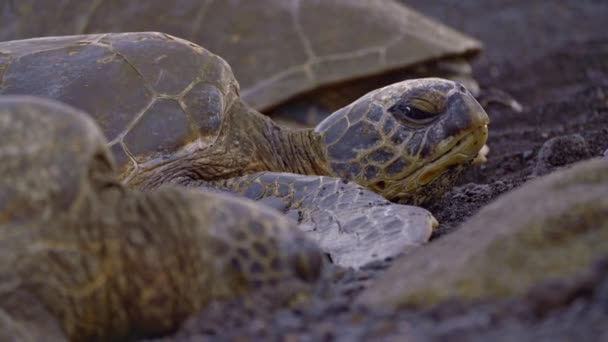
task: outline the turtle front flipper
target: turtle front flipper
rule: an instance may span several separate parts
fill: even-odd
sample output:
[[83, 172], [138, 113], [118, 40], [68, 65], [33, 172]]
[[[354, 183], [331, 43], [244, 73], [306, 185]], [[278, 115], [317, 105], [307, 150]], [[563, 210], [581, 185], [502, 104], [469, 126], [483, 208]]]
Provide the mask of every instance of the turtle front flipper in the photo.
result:
[[428, 241], [438, 221], [426, 210], [419, 207], [391, 203], [379, 195], [355, 183], [338, 178], [322, 176], [308, 176], [286, 173], [262, 172], [256, 174], [228, 179], [214, 184], [188, 182], [188, 186], [202, 186], [206, 189], [227, 190], [257, 201], [279, 210], [298, 223], [300, 228], [311, 238], [320, 245], [322, 250], [329, 254], [332, 261], [339, 265], [349, 267], [360, 267], [370, 262], [396, 256], [411, 247], [420, 245]]

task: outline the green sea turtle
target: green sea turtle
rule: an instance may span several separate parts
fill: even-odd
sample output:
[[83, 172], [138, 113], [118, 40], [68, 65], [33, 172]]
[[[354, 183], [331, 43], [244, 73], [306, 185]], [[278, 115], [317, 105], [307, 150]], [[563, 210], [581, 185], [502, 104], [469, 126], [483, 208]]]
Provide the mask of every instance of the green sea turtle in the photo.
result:
[[[362, 185], [389, 199], [410, 204], [422, 204], [443, 193], [458, 175], [475, 157], [487, 138], [488, 115], [460, 83], [434, 78], [405, 81], [376, 90], [334, 113], [314, 129], [292, 130], [280, 126], [246, 105], [239, 97], [239, 87], [228, 65], [220, 58], [195, 44], [161, 33], [125, 33], [44, 38], [0, 43], [0, 94], [25, 94], [55, 99], [85, 111], [99, 124], [117, 161], [122, 180], [133, 188], [152, 189], [169, 182], [192, 186], [213, 186], [240, 193], [258, 200], [271, 197], [283, 200], [288, 209], [295, 209], [312, 223], [342, 215], [349, 202], [358, 201], [352, 208], [379, 202], [379, 197], [351, 196], [340, 204], [337, 192], [323, 194], [325, 184], [318, 176], [339, 177], [359, 184], [346, 183], [342, 186], [354, 193], [364, 192]], [[400, 240], [402, 246], [426, 241], [435, 222], [429, 213], [419, 208], [400, 207], [391, 216], [371, 215], [350, 222], [348, 227], [338, 227], [343, 236], [356, 235], [359, 242], [351, 247], [367, 255], [370, 242], [391, 241], [393, 253]], [[378, 226], [394, 227], [394, 219], [401, 228], [372, 233], [368, 230]], [[259, 174], [265, 170], [283, 174]], [[364, 226], [370, 234], [358, 234]], [[306, 214], [313, 210], [323, 217]]]
[[445, 77], [462, 82], [474, 93], [479, 89], [472, 77], [469, 63], [480, 51], [482, 46], [480, 42], [391, 0], [362, 1], [344, 0], [233, 0], [229, 1], [197, 0], [168, 1], [162, 0], [133, 1], [125, 0], [67, 0], [57, 4], [42, 0], [4, 1], [0, 8], [0, 18], [3, 28], [0, 32], [0, 41], [48, 36], [114, 32], [160, 31], [194, 42], [223, 57], [232, 66], [241, 86], [243, 99], [255, 109], [314, 126], [332, 112], [350, 103], [371, 90], [406, 79], [432, 76]]
[[281, 306], [300, 300], [313, 288], [321, 273], [323, 256], [315, 243], [305, 237], [290, 220], [263, 206], [232, 195], [213, 194], [169, 186], [150, 192], [128, 189], [120, 182], [104, 137], [95, 122], [82, 112], [54, 101], [22, 96], [2, 96], [0, 100], [0, 251], [0, 341], [110, 340], [161, 335], [173, 331], [185, 319], [213, 300], [229, 299], [259, 291], [271, 294], [272, 301]]

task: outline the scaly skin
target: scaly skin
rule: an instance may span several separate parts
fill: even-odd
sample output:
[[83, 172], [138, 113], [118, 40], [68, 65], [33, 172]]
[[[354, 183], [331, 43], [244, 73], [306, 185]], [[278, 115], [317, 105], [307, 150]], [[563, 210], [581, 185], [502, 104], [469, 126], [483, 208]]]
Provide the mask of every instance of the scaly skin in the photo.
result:
[[270, 294], [274, 304], [283, 305], [310, 291], [321, 272], [321, 255], [318, 248], [303, 236], [287, 218], [254, 203], [227, 195], [202, 193], [167, 187], [150, 193], [127, 189], [119, 182], [104, 139], [96, 125], [82, 113], [58, 103], [24, 97], [0, 98], [0, 174], [2, 181], [0, 188], [0, 331], [10, 340], [116, 340], [125, 338], [158, 336], [175, 330], [184, 319], [200, 310], [212, 300], [230, 299], [254, 292]]

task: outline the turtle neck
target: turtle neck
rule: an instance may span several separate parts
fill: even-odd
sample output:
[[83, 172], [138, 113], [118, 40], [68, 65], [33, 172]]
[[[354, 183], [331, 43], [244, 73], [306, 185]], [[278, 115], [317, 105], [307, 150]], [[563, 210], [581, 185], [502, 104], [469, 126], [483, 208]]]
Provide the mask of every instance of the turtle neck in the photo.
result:
[[326, 158], [323, 149], [321, 136], [312, 129], [292, 129], [285, 127], [279, 125], [267, 117], [263, 117], [264, 123], [262, 130], [263, 136], [261, 140], [263, 142], [256, 150], [256, 154], [264, 163], [268, 170], [278, 172], [286, 172], [307, 175], [329, 175], [328, 168], [325, 164]]

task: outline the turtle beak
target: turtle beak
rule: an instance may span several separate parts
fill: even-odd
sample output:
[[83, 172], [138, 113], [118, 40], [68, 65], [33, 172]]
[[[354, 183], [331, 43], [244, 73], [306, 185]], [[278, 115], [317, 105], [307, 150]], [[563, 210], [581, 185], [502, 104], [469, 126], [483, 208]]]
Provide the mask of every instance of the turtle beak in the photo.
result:
[[[471, 122], [473, 127], [478, 127], [479, 132], [477, 135], [483, 140], [479, 142], [484, 145], [479, 148], [477, 155], [472, 161], [472, 165], [476, 165], [484, 163], [487, 161], [487, 156], [490, 150], [486, 143], [488, 135], [488, 126], [490, 122], [489, 117], [483, 108], [476, 99], [472, 98], [467, 98], [466, 104], [471, 114], [470, 113]], [[477, 144], [471, 148], [478, 148]]]
[[466, 98], [465, 102], [467, 107], [470, 114], [471, 124], [472, 126], [477, 127], [487, 126], [490, 122], [489, 117], [486, 112], [476, 99], [471, 96]]

